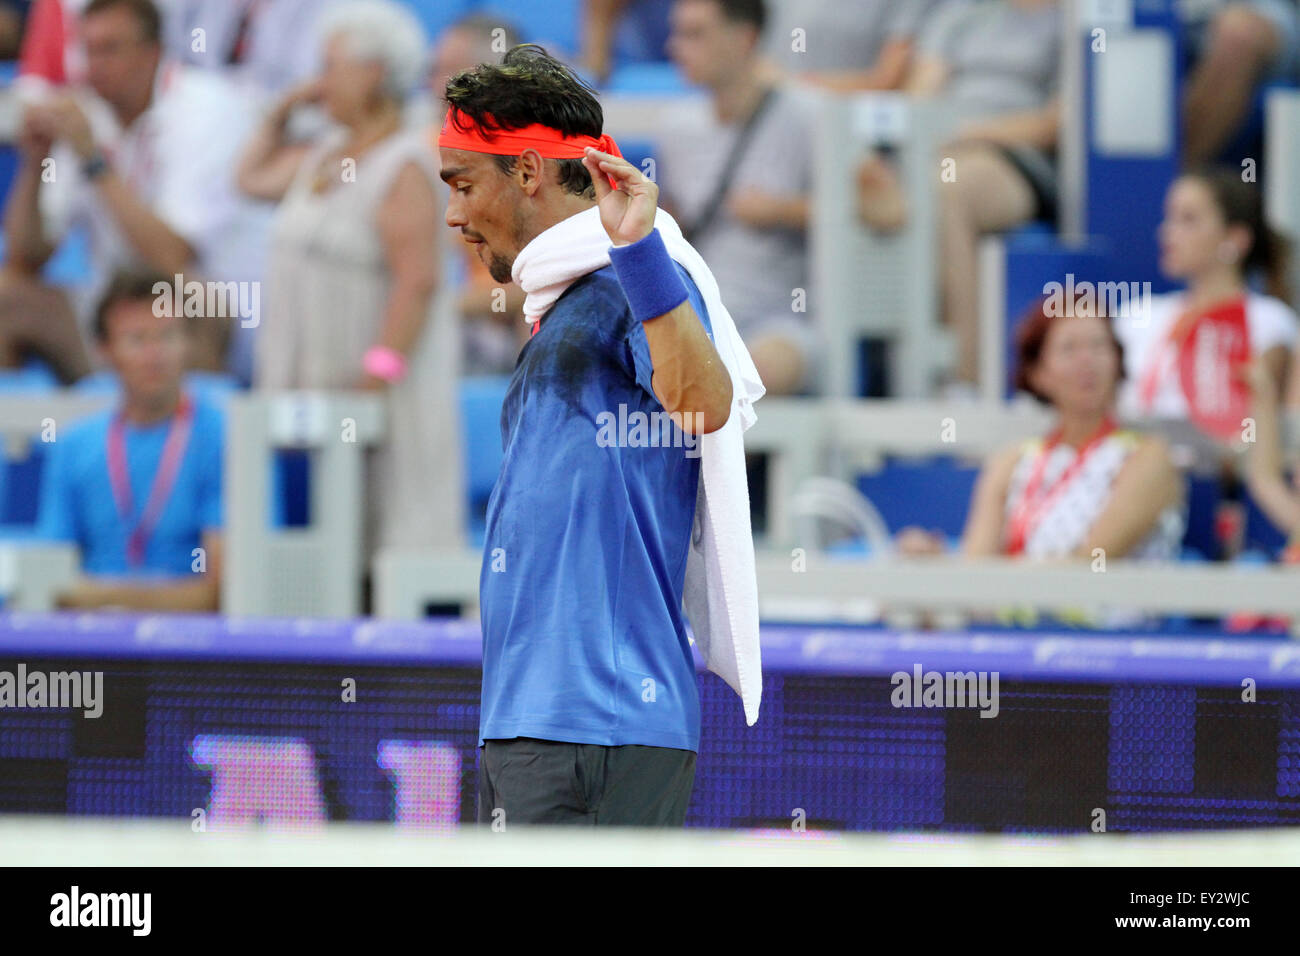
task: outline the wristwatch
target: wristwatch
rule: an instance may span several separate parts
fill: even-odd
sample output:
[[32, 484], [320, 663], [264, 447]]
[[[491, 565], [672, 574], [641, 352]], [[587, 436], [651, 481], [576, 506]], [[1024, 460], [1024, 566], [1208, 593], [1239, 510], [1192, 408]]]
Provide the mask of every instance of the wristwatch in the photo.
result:
[[86, 179], [93, 182], [111, 169], [110, 163], [102, 151], [97, 150], [93, 155], [82, 163], [82, 172]]

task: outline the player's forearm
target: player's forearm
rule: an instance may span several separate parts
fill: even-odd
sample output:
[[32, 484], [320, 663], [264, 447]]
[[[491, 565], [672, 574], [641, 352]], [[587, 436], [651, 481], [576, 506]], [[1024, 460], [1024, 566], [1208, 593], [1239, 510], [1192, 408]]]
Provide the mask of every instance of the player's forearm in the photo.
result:
[[650, 234], [633, 243], [611, 249], [610, 257], [634, 318], [642, 323], [650, 354], [654, 393], [666, 410], [684, 431], [701, 434], [719, 430], [730, 416], [732, 393], [730, 377], [689, 298], [689, 293], [657, 230], [651, 230]]
[[700, 319], [688, 301], [659, 317], [643, 322], [654, 370], [653, 383], [656, 394], [667, 412], [680, 415], [679, 424], [687, 432], [701, 434], [715, 431], [724, 426], [729, 416], [732, 398], [731, 380], [713, 344], [705, 333]]

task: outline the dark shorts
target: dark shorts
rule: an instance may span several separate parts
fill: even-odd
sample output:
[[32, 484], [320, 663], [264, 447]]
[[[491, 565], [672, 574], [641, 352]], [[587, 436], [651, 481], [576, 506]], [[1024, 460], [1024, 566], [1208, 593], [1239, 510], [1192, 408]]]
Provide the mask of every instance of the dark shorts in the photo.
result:
[[1045, 153], [1031, 147], [1000, 144], [994, 147], [1017, 171], [1032, 189], [1035, 198], [1036, 208], [1033, 219], [1056, 223], [1058, 215], [1059, 190], [1055, 164]]
[[479, 754], [477, 822], [484, 825], [545, 824], [683, 827], [693, 786], [696, 760], [694, 751], [638, 745], [612, 746], [569, 743], [527, 738], [486, 741]]

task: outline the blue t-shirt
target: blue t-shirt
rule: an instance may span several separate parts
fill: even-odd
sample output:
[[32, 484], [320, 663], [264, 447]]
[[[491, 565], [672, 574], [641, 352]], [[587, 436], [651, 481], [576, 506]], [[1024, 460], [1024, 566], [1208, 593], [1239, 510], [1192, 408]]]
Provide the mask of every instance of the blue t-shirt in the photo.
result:
[[[686, 632], [682, 596], [699, 476], [699, 439], [670, 423], [651, 386], [653, 369], [644, 329], [633, 317], [612, 266], [577, 280], [558, 300], [520, 354], [502, 410], [503, 464], [488, 507], [480, 591], [483, 640], [483, 683], [480, 740], [526, 737], [610, 746], [636, 744], [698, 751], [700, 719], [695, 663]], [[679, 266], [694, 309], [711, 335], [708, 316], [696, 286]]]
[[195, 398], [192, 429], [172, 491], [147, 542], [141, 566], [131, 567], [127, 557], [127, 540], [149, 497], [172, 419], [147, 426], [125, 425], [124, 446], [134, 515], [124, 524], [113, 494], [108, 470], [107, 443], [109, 425], [117, 410], [102, 412], [70, 426], [47, 446], [47, 457], [42, 470], [38, 533], [46, 539], [73, 542], [81, 547], [83, 569], [87, 574], [112, 575], [184, 576], [193, 574], [194, 549], [200, 547], [202, 531], [222, 527], [222, 459], [224, 422], [221, 410], [201, 398]]

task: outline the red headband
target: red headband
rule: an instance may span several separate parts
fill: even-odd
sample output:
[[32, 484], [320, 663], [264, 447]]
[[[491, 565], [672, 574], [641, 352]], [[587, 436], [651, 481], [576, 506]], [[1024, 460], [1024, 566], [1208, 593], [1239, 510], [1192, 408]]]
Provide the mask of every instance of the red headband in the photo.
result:
[[[451, 107], [437, 141], [439, 147], [497, 155], [517, 156], [527, 149], [536, 150], [543, 158], [558, 159], [583, 159], [585, 148], [591, 147], [622, 159], [622, 154], [613, 138], [606, 133], [598, 138], [584, 135], [566, 137], [556, 129], [537, 123], [513, 130], [484, 130], [466, 114]], [[611, 185], [617, 189], [617, 182], [611, 177]]]

